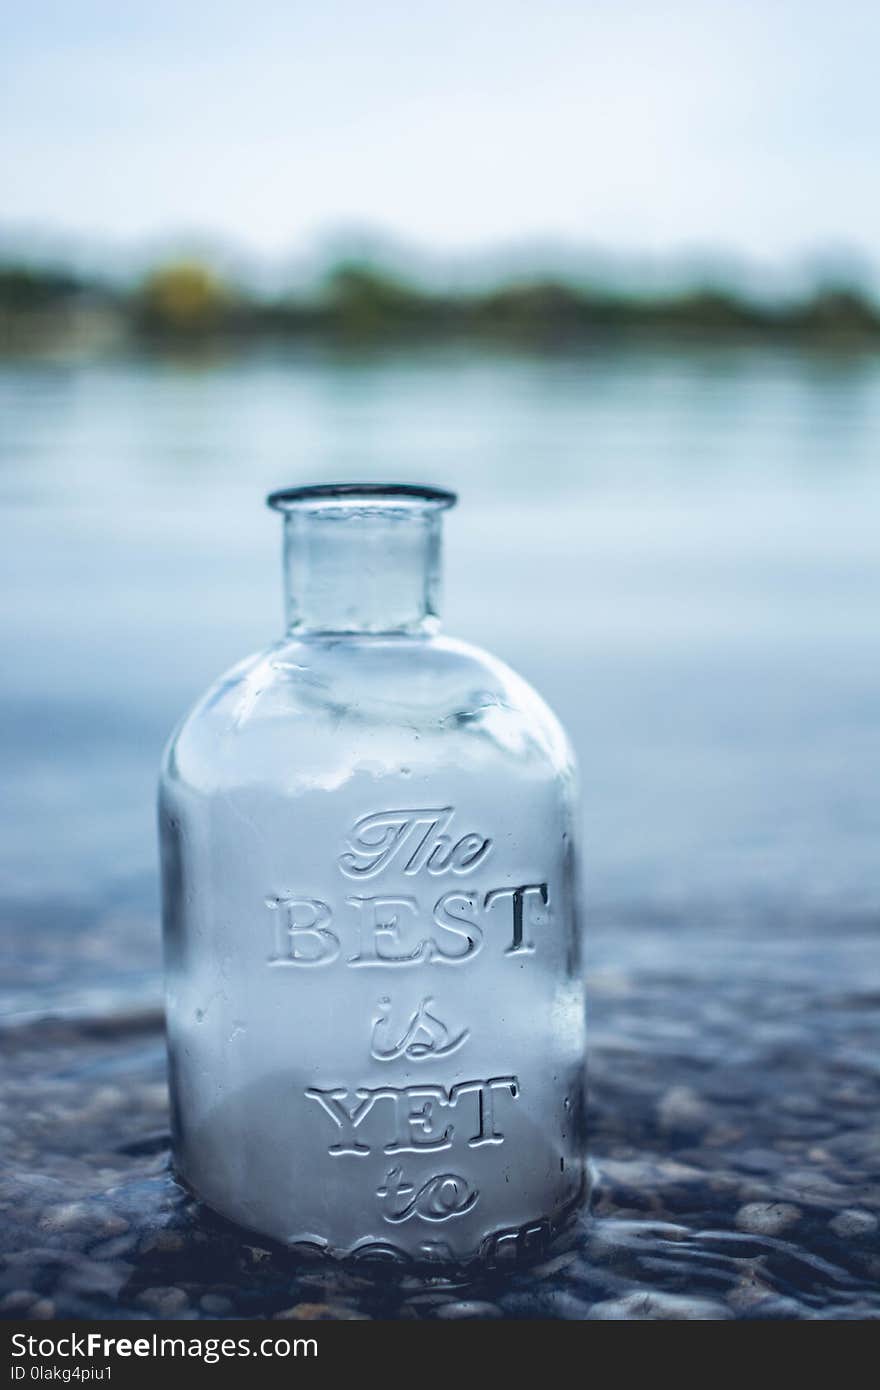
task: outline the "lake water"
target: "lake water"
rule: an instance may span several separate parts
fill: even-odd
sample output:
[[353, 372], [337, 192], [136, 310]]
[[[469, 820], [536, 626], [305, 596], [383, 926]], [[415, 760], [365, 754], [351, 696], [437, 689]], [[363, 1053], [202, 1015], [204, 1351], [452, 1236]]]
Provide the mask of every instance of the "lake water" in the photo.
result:
[[[99, 1311], [272, 1313], [289, 1306], [407, 1315], [541, 1315], [566, 1317], [877, 1316], [880, 1152], [878, 1041], [880, 862], [880, 359], [710, 347], [535, 357], [432, 352], [343, 355], [315, 351], [182, 361], [67, 362], [0, 365], [0, 486], [6, 514], [1, 743], [6, 797], [0, 886], [7, 960], [0, 997], [7, 1065], [2, 1309], [82, 1317]], [[217, 673], [281, 629], [280, 522], [261, 505], [271, 487], [323, 480], [423, 481], [458, 489], [462, 503], [447, 519], [445, 628], [500, 654], [542, 690], [570, 730], [582, 767], [592, 1019], [594, 1218], [538, 1273], [499, 1277], [473, 1290], [414, 1291], [300, 1267], [275, 1251], [251, 1267], [250, 1242], [189, 1203], [168, 1177], [158, 986], [153, 788], [161, 746], [179, 715]]]

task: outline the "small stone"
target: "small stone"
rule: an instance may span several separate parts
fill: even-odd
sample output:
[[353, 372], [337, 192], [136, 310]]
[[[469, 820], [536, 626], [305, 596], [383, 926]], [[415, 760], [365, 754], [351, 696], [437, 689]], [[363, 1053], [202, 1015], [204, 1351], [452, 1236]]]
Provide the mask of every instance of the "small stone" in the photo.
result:
[[141, 1253], [157, 1252], [162, 1253], [172, 1253], [182, 1250], [185, 1244], [184, 1237], [179, 1231], [164, 1228], [153, 1232], [144, 1240], [141, 1246]]
[[18, 1289], [6, 1294], [0, 1301], [0, 1310], [4, 1313], [21, 1313], [29, 1310], [38, 1297], [36, 1293], [30, 1290]]
[[352, 1273], [350, 1269], [337, 1267], [312, 1268], [311, 1267], [300, 1276], [300, 1286], [306, 1295], [302, 1301], [320, 1302], [337, 1300], [347, 1295], [361, 1291], [368, 1292], [374, 1288], [374, 1282]]
[[781, 1202], [751, 1202], [741, 1207], [736, 1215], [735, 1223], [739, 1229], [756, 1235], [777, 1236], [790, 1229], [801, 1219], [802, 1213], [799, 1207], [792, 1204]]
[[100, 1087], [92, 1093], [86, 1113], [90, 1115], [122, 1107], [126, 1104], [126, 1096], [120, 1087], [109, 1085], [105, 1085]]
[[113, 1299], [117, 1297], [121, 1288], [129, 1276], [132, 1268], [130, 1264], [120, 1261], [106, 1261], [102, 1262], [92, 1259], [77, 1258], [67, 1269], [62, 1282], [64, 1289], [74, 1293], [78, 1296], [96, 1296]]
[[831, 1230], [841, 1238], [857, 1238], [869, 1236], [876, 1232], [878, 1228], [878, 1218], [872, 1213], [856, 1208], [848, 1208], [839, 1212], [829, 1223]]
[[710, 1113], [704, 1101], [692, 1088], [684, 1085], [676, 1085], [667, 1090], [657, 1104], [657, 1112], [661, 1126], [667, 1130], [681, 1130], [690, 1131], [707, 1127], [710, 1119]]
[[559, 1289], [546, 1292], [541, 1291], [542, 1295], [531, 1312], [523, 1307], [522, 1312], [515, 1312], [514, 1316], [535, 1317], [545, 1317], [549, 1311], [555, 1317], [569, 1321], [582, 1321], [589, 1318], [593, 1304], [566, 1290]]
[[703, 1147], [718, 1148], [730, 1147], [738, 1142], [743, 1138], [745, 1131], [742, 1127], [729, 1124], [718, 1124], [710, 1127], [702, 1137]]
[[136, 1235], [124, 1235], [101, 1242], [90, 1248], [89, 1254], [92, 1259], [100, 1261], [119, 1259], [132, 1252], [136, 1243]]
[[744, 1280], [730, 1291], [727, 1297], [728, 1305], [741, 1315], [748, 1315], [757, 1307], [765, 1302], [771, 1292], [766, 1285], [753, 1278]]
[[136, 1301], [139, 1305], [146, 1308], [160, 1317], [171, 1317], [187, 1308], [189, 1300], [184, 1290], [174, 1286], [147, 1288], [138, 1295]]
[[302, 1320], [306, 1321], [325, 1320], [369, 1320], [368, 1315], [359, 1312], [349, 1307], [338, 1304], [320, 1303], [308, 1303], [302, 1302], [274, 1315], [274, 1320]]
[[48, 1208], [40, 1219], [38, 1224], [42, 1229], [50, 1231], [67, 1231], [80, 1230], [89, 1226], [89, 1210], [83, 1202], [73, 1202]]
[[491, 1319], [502, 1318], [502, 1311], [493, 1303], [477, 1300], [459, 1300], [446, 1303], [437, 1309], [436, 1315], [437, 1319], [464, 1319], [468, 1318]]
[[224, 1316], [233, 1311], [234, 1305], [231, 1299], [222, 1295], [208, 1293], [202, 1296], [199, 1303], [202, 1310], [211, 1315], [218, 1316]]
[[407, 1304], [421, 1313], [425, 1310], [435, 1309], [446, 1304], [456, 1301], [453, 1294], [436, 1291], [425, 1291], [409, 1295], [406, 1300]]
[[578, 1263], [578, 1251], [566, 1251], [532, 1268], [532, 1274], [535, 1279], [548, 1279]]
[[271, 1258], [271, 1252], [264, 1248], [245, 1244], [244, 1249], [248, 1251], [253, 1264], [258, 1264]]
[[724, 1305], [713, 1300], [661, 1293], [633, 1293], [616, 1299], [604, 1300], [593, 1305], [588, 1315], [590, 1320], [729, 1320], [734, 1314]]
[[93, 1212], [92, 1230], [99, 1236], [122, 1236], [128, 1229], [128, 1221], [117, 1212]]
[[832, 1156], [827, 1149], [817, 1146], [813, 1146], [806, 1150], [806, 1156], [811, 1163], [830, 1165], [833, 1161]]
[[121, 1234], [129, 1229], [129, 1223], [123, 1218], [114, 1213], [83, 1202], [73, 1202], [47, 1208], [38, 1224], [42, 1229], [52, 1232], [66, 1232], [85, 1231], [97, 1236], [108, 1237]]
[[785, 1163], [784, 1154], [776, 1150], [763, 1148], [750, 1148], [738, 1154], [736, 1161], [737, 1167], [748, 1173], [757, 1175], [770, 1174], [777, 1172]]
[[785, 1189], [799, 1199], [811, 1202], [832, 1202], [836, 1199], [844, 1201], [851, 1191], [823, 1172], [807, 1169], [798, 1169], [784, 1174]]
[[144, 1085], [139, 1088], [139, 1093], [142, 1103], [146, 1106], [163, 1110], [168, 1106], [168, 1089], [165, 1082], [156, 1082]]
[[779, 1108], [791, 1114], [803, 1117], [813, 1116], [820, 1113], [820, 1108], [815, 1097], [808, 1094], [791, 1094], [779, 1100]]
[[803, 1317], [805, 1310], [796, 1300], [779, 1296], [766, 1287], [756, 1284], [752, 1289], [735, 1288], [728, 1297], [729, 1304], [740, 1317], [768, 1319], [799, 1319]]

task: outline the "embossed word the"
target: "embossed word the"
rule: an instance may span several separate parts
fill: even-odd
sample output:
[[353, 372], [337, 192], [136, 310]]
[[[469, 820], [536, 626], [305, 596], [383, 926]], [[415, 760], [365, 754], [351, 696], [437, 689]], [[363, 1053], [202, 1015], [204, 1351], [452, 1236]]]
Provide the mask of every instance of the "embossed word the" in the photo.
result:
[[363, 816], [355, 823], [348, 840], [348, 849], [339, 856], [338, 866], [345, 875], [354, 879], [368, 879], [394, 864], [411, 877], [424, 869], [433, 876], [447, 873], [464, 874], [482, 864], [491, 849], [491, 840], [475, 833], [465, 833], [456, 842], [446, 833], [454, 813], [453, 807], [380, 811]]

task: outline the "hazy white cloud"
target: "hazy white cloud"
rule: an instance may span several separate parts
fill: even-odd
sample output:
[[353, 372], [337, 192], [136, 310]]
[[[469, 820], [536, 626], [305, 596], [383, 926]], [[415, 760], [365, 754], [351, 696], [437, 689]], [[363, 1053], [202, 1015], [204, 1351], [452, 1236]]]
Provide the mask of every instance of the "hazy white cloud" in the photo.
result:
[[722, 246], [773, 259], [822, 244], [848, 244], [872, 254], [880, 248], [880, 193], [876, 176], [877, 82], [880, 9], [872, 1], [752, 0], [593, 1], [453, 0], [425, 7], [394, 0], [234, 4], [202, 0], [134, 6], [91, 0], [69, 6], [37, 0], [7, 18], [1, 151], [4, 221], [125, 239], [196, 228], [269, 252], [304, 244], [323, 228], [346, 222], [370, 224], [435, 247], [469, 247], [518, 238], [558, 237], [661, 252], [689, 245]]

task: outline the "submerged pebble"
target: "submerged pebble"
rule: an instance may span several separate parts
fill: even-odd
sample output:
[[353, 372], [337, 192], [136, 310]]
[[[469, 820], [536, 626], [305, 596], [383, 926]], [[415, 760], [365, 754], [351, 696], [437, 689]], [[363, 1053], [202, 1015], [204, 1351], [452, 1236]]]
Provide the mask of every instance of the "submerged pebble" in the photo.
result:
[[862, 1238], [873, 1235], [878, 1231], [878, 1217], [872, 1213], [857, 1209], [844, 1209], [831, 1219], [829, 1223], [830, 1228], [835, 1234], [843, 1239], [852, 1238]]
[[337, 1303], [314, 1303], [302, 1302], [274, 1315], [275, 1319], [282, 1320], [300, 1320], [305, 1321], [328, 1320], [365, 1320], [367, 1315], [350, 1306]]
[[136, 1298], [136, 1303], [161, 1318], [168, 1318], [177, 1316], [188, 1306], [189, 1300], [184, 1290], [176, 1287], [145, 1288]]
[[800, 1221], [802, 1213], [798, 1207], [785, 1202], [751, 1202], [741, 1207], [736, 1214], [735, 1222], [739, 1229], [758, 1235], [775, 1236], [782, 1234]]
[[438, 1308], [436, 1318], [453, 1320], [470, 1318], [489, 1319], [501, 1318], [503, 1314], [501, 1309], [495, 1304], [484, 1301], [474, 1300], [460, 1300], [445, 1304]]
[[[870, 992], [874, 955], [870, 932], [838, 935], [816, 978], [847, 976], [847, 985], [818, 998], [800, 968], [807, 939], [818, 958], [833, 935], [824, 923], [780, 937], [745, 994], [739, 964], [765, 950], [768, 928], [744, 924], [724, 938], [680, 925], [669, 940], [657, 929], [622, 920], [592, 934], [591, 948], [601, 980], [592, 997], [590, 1136], [595, 1175], [590, 1214], [527, 1268], [448, 1272], [332, 1265], [311, 1250], [284, 1251], [219, 1219], [177, 1186], [170, 1170], [164, 1052], [158, 1011], [119, 1008], [115, 1023], [103, 995], [97, 1019], [50, 1020], [0, 1030], [4, 1058], [0, 1094], [6, 1134], [0, 1171], [0, 1316], [42, 1318], [274, 1318], [297, 1321], [361, 1318], [671, 1320], [880, 1317], [880, 1132], [876, 1124], [880, 1087], [876, 1066], [880, 1029], [874, 1010], [853, 1004], [861, 988]], [[775, 1026], [755, 1029], [751, 1020], [764, 1012]]]
[[234, 1304], [230, 1298], [215, 1294], [205, 1294], [200, 1298], [199, 1305], [203, 1312], [212, 1317], [223, 1317], [233, 1312]]
[[662, 1293], [633, 1293], [618, 1299], [601, 1301], [593, 1305], [588, 1316], [593, 1320], [726, 1320], [733, 1316], [731, 1310], [722, 1303], [705, 1299]]

